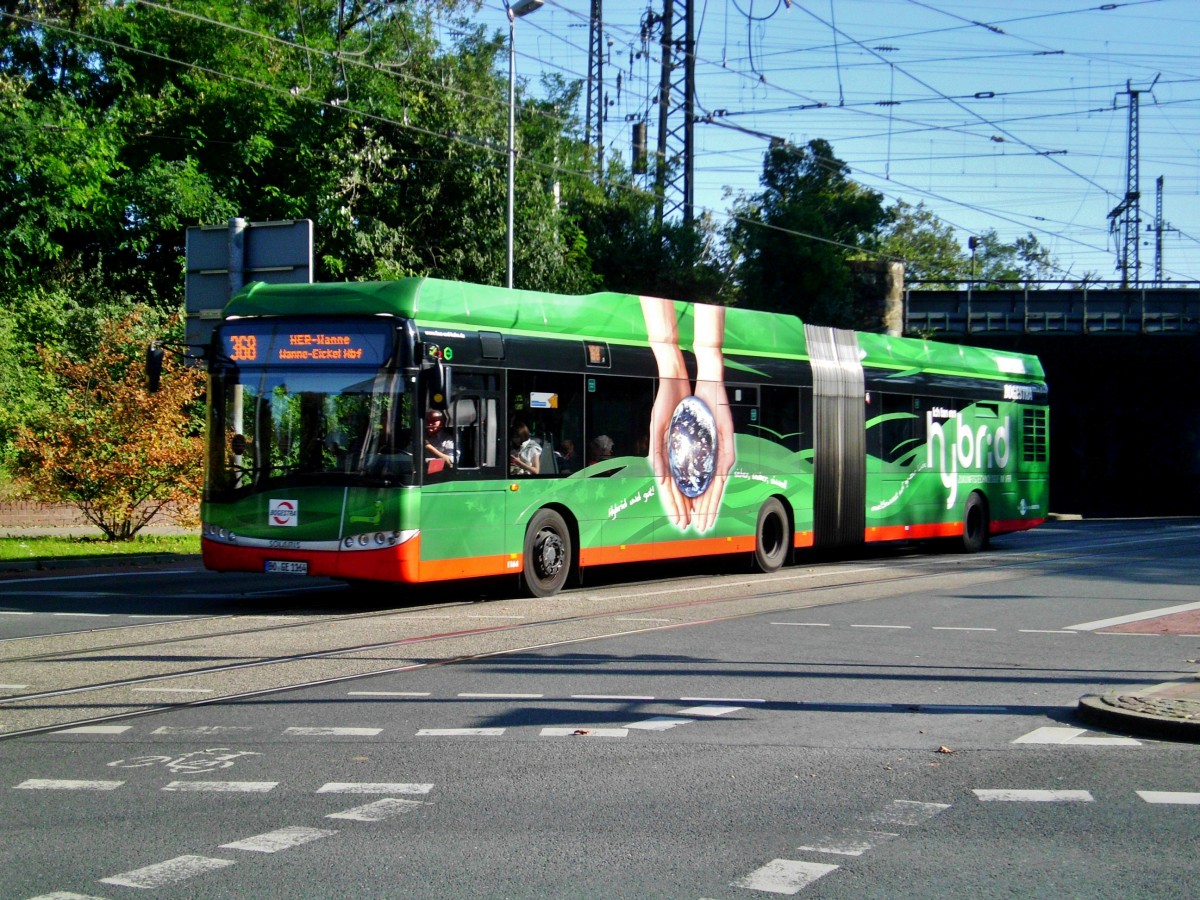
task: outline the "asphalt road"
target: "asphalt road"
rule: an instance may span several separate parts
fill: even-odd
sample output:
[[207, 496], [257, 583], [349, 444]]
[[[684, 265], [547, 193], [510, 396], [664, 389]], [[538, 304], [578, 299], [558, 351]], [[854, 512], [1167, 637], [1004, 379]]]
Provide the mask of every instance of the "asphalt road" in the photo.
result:
[[982, 557], [902, 552], [795, 566], [769, 577], [709, 564], [698, 575], [642, 568], [544, 602], [507, 598], [504, 586], [457, 586], [396, 601], [317, 582], [208, 575], [190, 570], [55, 574], [0, 581], [0, 756], [0, 897], [649, 897], [742, 898], [797, 893], [805, 897], [1200, 897], [1200, 747], [1088, 730], [1073, 717], [1079, 696], [1200, 671], [1200, 635], [1156, 633], [1112, 621], [1161, 609], [1157, 622], [1184, 621], [1200, 596], [1200, 521], [1157, 522], [1069, 522], [1002, 539]]

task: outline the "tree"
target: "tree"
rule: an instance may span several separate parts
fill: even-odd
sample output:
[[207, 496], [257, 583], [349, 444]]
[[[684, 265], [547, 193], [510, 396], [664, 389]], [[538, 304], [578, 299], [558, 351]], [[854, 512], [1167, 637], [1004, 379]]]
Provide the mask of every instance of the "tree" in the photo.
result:
[[157, 331], [142, 313], [103, 322], [95, 354], [83, 357], [43, 347], [42, 360], [55, 394], [54, 406], [17, 430], [14, 470], [19, 482], [37, 500], [72, 504], [110, 540], [128, 540], [164, 510], [171, 509], [181, 522], [194, 523], [202, 469], [202, 440], [196, 414], [204, 383], [200, 370], [168, 360], [161, 392], [152, 395], [146, 390], [143, 356], [147, 336]]
[[940, 220], [920, 201], [915, 207], [903, 200], [899, 200], [887, 210], [887, 220], [880, 235], [878, 250], [889, 257], [903, 262], [905, 269], [905, 284], [918, 288], [955, 289], [969, 277], [970, 261], [958, 240], [953, 228]]
[[989, 229], [979, 235], [976, 253], [976, 286], [981, 289], [1003, 289], [1017, 283], [1025, 287], [1035, 286], [1038, 282], [1052, 278], [1059, 268], [1047, 248], [1043, 247], [1032, 233], [1019, 237], [1012, 243], [1004, 243], [994, 229]]
[[738, 303], [752, 308], [792, 313], [816, 324], [858, 327], [863, 315], [855, 308], [846, 260], [860, 248], [866, 248], [886, 219], [881, 195], [850, 180], [848, 165], [833, 155], [831, 144], [818, 138], [801, 147], [785, 143], [773, 144], [765, 155], [760, 194], [738, 198], [727, 240], [734, 262], [739, 289]]

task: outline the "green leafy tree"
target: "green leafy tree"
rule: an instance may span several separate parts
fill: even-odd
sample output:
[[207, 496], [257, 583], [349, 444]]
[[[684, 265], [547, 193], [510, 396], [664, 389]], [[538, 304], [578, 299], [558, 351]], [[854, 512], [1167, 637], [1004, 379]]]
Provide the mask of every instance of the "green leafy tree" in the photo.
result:
[[1041, 281], [1052, 279], [1057, 272], [1061, 271], [1047, 248], [1043, 247], [1032, 233], [1008, 243], [1003, 242], [993, 228], [978, 235], [975, 264], [976, 268], [975, 281], [977, 289], [1003, 289], [1015, 286], [1034, 287]]
[[180, 522], [194, 523], [202, 470], [202, 444], [195, 409], [203, 389], [202, 372], [168, 360], [161, 392], [152, 395], [146, 390], [143, 357], [146, 338], [157, 331], [137, 312], [103, 323], [95, 353], [83, 357], [48, 348], [41, 351], [46, 375], [56, 394], [54, 404], [18, 428], [14, 469], [20, 485], [37, 500], [74, 505], [111, 540], [128, 540], [164, 510], [171, 510]]
[[735, 217], [727, 235], [738, 283], [738, 303], [752, 308], [793, 313], [813, 323], [856, 328], [864, 317], [853, 301], [847, 259], [869, 245], [886, 218], [881, 195], [852, 182], [847, 164], [833, 155], [830, 143], [816, 138], [803, 147], [780, 142], [771, 146], [765, 155], [760, 194], [739, 197], [734, 207]]
[[888, 257], [902, 261], [905, 268], [905, 283], [915, 288], [955, 289], [969, 278], [970, 261], [960, 244], [953, 228], [936, 217], [922, 202], [914, 206], [901, 199], [887, 209], [887, 220], [882, 229], [877, 250]]

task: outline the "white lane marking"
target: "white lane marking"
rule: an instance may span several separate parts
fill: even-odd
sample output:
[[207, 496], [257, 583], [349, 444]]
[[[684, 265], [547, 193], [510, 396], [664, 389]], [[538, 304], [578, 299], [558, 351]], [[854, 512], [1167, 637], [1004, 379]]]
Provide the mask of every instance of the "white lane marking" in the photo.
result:
[[1083, 631], [1091, 631], [1108, 627], [1156, 618], [1176, 613], [1200, 609], [1200, 602], [1188, 603], [1093, 621], [1067, 627], [1071, 629]]
[[426, 692], [379, 691], [349, 691], [346, 696], [368, 696], [391, 697], [429, 697], [432, 693]]
[[973, 791], [980, 801], [1015, 802], [1093, 802], [1094, 798], [1090, 792], [1085, 790], [1048, 790], [1038, 789], [1028, 790], [1006, 789], [977, 789]]
[[494, 619], [517, 620], [528, 618], [526, 616], [520, 615], [478, 614], [468, 614], [465, 618], [480, 619]]
[[740, 706], [698, 706], [679, 710], [678, 709], [677, 714], [683, 716], [706, 717], [716, 717], [740, 710], [744, 708]]
[[1061, 744], [1075, 737], [1086, 734], [1086, 729], [1081, 729], [1065, 727], [1044, 726], [1036, 729], [1023, 736], [1012, 741], [1012, 743], [1051, 744]]
[[1019, 629], [1017, 633], [1048, 634], [1056, 634], [1077, 635], [1078, 631], [1065, 630], [1035, 629]]
[[434, 784], [404, 783], [352, 783], [330, 782], [317, 789], [317, 793], [381, 794], [428, 794], [433, 788]]
[[175, 688], [159, 687], [137, 688], [136, 687], [131, 690], [137, 692], [166, 693], [212, 693], [214, 689], [186, 688]]
[[505, 728], [427, 728], [418, 730], [417, 736], [498, 736], [504, 734]]
[[34, 614], [29, 611], [0, 611], [0, 615], [19, 616], [29, 616]]
[[1115, 746], [1138, 747], [1142, 746], [1141, 742], [1133, 738], [1126, 737], [1088, 736], [1087, 730], [1067, 727], [1044, 726], [1016, 739], [1011, 743], [1038, 744], [1050, 744], [1080, 746]]
[[614, 728], [610, 727], [601, 728], [585, 726], [576, 728], [568, 727], [545, 727], [541, 729], [540, 736], [547, 737], [570, 737], [574, 736], [623, 738], [628, 736], [628, 729], [621, 727]]
[[218, 735], [249, 732], [255, 729], [249, 726], [197, 725], [199, 726], [163, 726], [154, 730], [151, 734], [172, 735]]
[[389, 798], [385, 798], [369, 804], [344, 811], [327, 815], [326, 818], [366, 822], [377, 822], [413, 811], [423, 805], [423, 801]]
[[874, 629], [911, 630], [912, 626], [902, 625], [870, 624], [852, 624], [849, 627], [853, 628]]
[[105, 900], [101, 898], [91, 895], [82, 895], [69, 892], [56, 891], [48, 894], [39, 895], [29, 900]]
[[826, 875], [840, 868], [836, 865], [783, 859], [775, 859], [741, 879], [731, 883], [732, 887], [742, 888], [777, 894], [794, 894]]
[[1200, 805], [1200, 793], [1194, 792], [1148, 791], [1138, 791], [1136, 792], [1146, 803], [1159, 804]]
[[459, 692], [456, 697], [468, 699], [539, 699], [544, 698], [544, 694], [536, 693], [498, 693], [476, 692]]
[[897, 837], [897, 833], [848, 829], [843, 831], [822, 837], [810, 844], [797, 847], [798, 850], [850, 856], [859, 856], [872, 849], [879, 843]]
[[770, 622], [771, 625], [790, 626], [817, 627], [832, 627], [830, 623], [808, 622]]
[[131, 729], [132, 725], [88, 725], [69, 728], [54, 732], [56, 734], [121, 734]]
[[679, 702], [716, 703], [760, 704], [768, 702], [764, 699], [740, 698], [695, 697], [681, 697]]
[[250, 793], [265, 793], [271, 791], [277, 786], [278, 782], [203, 781], [172, 781], [162, 788], [163, 791], [180, 792]]
[[303, 727], [295, 726], [284, 729], [284, 734], [288, 735], [305, 736], [376, 736], [382, 732], [383, 728], [357, 727]]
[[685, 719], [666, 717], [654, 717], [652, 718], [627, 724], [625, 728], [653, 731], [662, 731], [679, 726], [693, 723], [695, 719]]
[[101, 614], [78, 612], [55, 612], [50, 615], [57, 617], [76, 617], [99, 618], [106, 618], [110, 617], [110, 614]]
[[321, 829], [297, 826], [283, 828], [248, 838], [220, 845], [221, 849], [231, 849], [265, 853], [274, 853], [337, 834], [337, 830]]
[[950, 808], [950, 804], [945, 804], [900, 800], [894, 800], [889, 807], [871, 816], [869, 820], [875, 824], [909, 826], [919, 824]]
[[589, 694], [577, 694], [570, 695], [570, 699], [594, 700], [613, 701], [652, 701], [657, 699], [653, 696], [626, 695]]
[[170, 860], [111, 877], [100, 879], [102, 883], [135, 888], [154, 889], [185, 880], [208, 872], [235, 864], [233, 860], [218, 859], [192, 855], [184, 855]]
[[127, 618], [134, 619], [152, 619], [156, 620], [163, 619], [185, 619], [194, 617], [186, 614], [128, 614]]
[[109, 791], [114, 790], [123, 785], [125, 781], [76, 780], [56, 779], [29, 779], [16, 786], [13, 789], [36, 790], [76, 790]]
[[964, 631], [971, 632], [994, 632], [998, 629], [987, 627], [967, 627], [945, 626], [933, 626], [932, 630]]
[[653, 622], [665, 623], [673, 621], [672, 619], [664, 618], [640, 617], [615, 617], [615, 621], [630, 621]]

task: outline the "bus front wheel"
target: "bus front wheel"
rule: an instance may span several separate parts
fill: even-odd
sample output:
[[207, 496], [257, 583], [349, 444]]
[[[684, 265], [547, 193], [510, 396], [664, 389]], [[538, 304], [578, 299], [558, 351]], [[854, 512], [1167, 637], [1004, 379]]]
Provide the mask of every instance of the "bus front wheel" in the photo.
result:
[[529, 524], [525, 538], [522, 580], [525, 591], [532, 597], [548, 597], [557, 593], [564, 585], [570, 570], [572, 555], [571, 533], [560, 514], [550, 509], [542, 509], [535, 514]]
[[789, 522], [786, 510], [778, 498], [771, 497], [761, 508], [758, 515], [754, 556], [755, 566], [764, 573], [776, 572], [784, 563], [788, 551]]
[[982, 495], [976, 492], [971, 494], [967, 499], [964, 511], [964, 528], [961, 544], [961, 551], [967, 553], [977, 553], [987, 548], [989, 535], [989, 518], [987, 504]]

